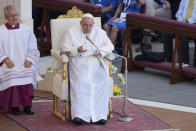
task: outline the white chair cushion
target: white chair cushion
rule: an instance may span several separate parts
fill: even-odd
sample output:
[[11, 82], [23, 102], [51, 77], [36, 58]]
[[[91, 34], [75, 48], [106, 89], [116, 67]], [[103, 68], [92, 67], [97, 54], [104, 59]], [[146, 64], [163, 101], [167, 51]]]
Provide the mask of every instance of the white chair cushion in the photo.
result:
[[62, 100], [68, 100], [68, 84], [67, 80], [64, 84], [62, 81], [62, 75], [60, 74], [56, 74], [55, 76], [54, 74], [53, 81], [53, 94], [54, 94], [59, 98]]

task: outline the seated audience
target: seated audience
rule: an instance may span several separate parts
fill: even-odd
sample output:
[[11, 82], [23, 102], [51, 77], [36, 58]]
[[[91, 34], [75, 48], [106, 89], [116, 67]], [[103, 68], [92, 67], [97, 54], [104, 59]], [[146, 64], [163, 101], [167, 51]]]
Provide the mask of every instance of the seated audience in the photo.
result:
[[[146, 15], [153, 16], [154, 16], [170, 19], [172, 18], [171, 11], [170, 7], [171, 5], [169, 1], [170, 0], [145, 0], [146, 6]], [[144, 42], [143, 45], [143, 49], [145, 50], [152, 49], [152, 47], [150, 43], [151, 43], [151, 38], [153, 38], [160, 41], [161, 39], [161, 34], [148, 29], [144, 29], [145, 33], [143, 41]], [[141, 50], [141, 46], [137, 48], [136, 47], [136, 52], [142, 51]], [[172, 0], [174, 1], [176, 0]]]
[[[141, 5], [146, 3], [143, 1], [145, 0], [121, 0], [119, 5], [116, 11], [114, 16], [103, 26], [105, 31], [107, 32], [107, 34], [111, 40], [113, 44], [116, 44], [116, 42], [118, 31], [126, 28], [126, 15], [127, 13], [136, 12], [140, 12], [141, 8]], [[121, 15], [120, 16], [120, 17], [117, 16]]]
[[0, 106], [2, 107], [1, 112], [10, 112], [15, 115], [21, 115], [22, 111], [20, 109], [21, 105], [24, 108], [23, 112], [27, 114], [34, 114], [32, 107], [33, 92], [34, 88], [33, 88], [36, 84], [36, 74], [38, 67], [39, 52], [37, 48], [37, 41], [34, 34], [33, 35], [33, 30], [29, 27], [19, 23], [18, 17], [18, 13], [13, 5], [9, 5], [4, 8], [4, 15], [7, 21], [8, 22], [0, 26], [0, 37], [1, 35], [0, 44]]
[[[176, 14], [176, 17], [177, 21], [181, 22], [185, 22], [191, 24], [196, 24], [196, 0], [181, 0], [179, 8]], [[171, 62], [172, 60], [173, 42], [174, 35], [166, 33], [163, 34], [164, 51], [165, 57], [167, 61]], [[182, 58], [182, 62], [186, 64], [189, 64], [189, 38], [185, 37], [182, 37], [181, 40], [180, 47], [180, 51]], [[194, 41], [196, 42], [196, 40]], [[196, 45], [196, 43], [194, 44]], [[196, 53], [195, 51], [194, 53]], [[195, 64], [194, 66], [196, 66]]]
[[100, 28], [94, 26], [94, 17], [90, 14], [84, 14], [81, 21], [76, 25], [72, 27], [66, 32], [63, 45], [62, 46], [62, 50], [61, 54], [66, 53], [64, 54], [70, 55], [69, 63], [70, 69], [70, 75], [71, 97], [71, 115], [74, 123], [79, 125], [83, 123], [83, 121], [88, 122], [88, 123], [93, 122], [99, 124], [105, 124], [107, 117], [109, 113], [109, 101], [111, 93], [111, 86], [109, 74], [109, 61], [103, 58], [109, 53], [111, 53], [114, 48], [113, 45], [104, 30]]
[[[39, 38], [41, 35], [41, 25], [42, 25], [44, 21], [43, 16], [44, 18], [44, 10], [41, 8], [34, 6], [32, 6], [32, 17], [34, 21], [33, 20], [34, 24], [33, 22], [34, 26], [34, 32], [36, 37]], [[51, 11], [53, 10], [49, 11], [49, 19], [55, 19], [60, 15], [64, 14], [64, 12], [60, 11]], [[46, 34], [45, 30], [43, 33], [44, 33], [44, 37], [45, 36], [49, 34]], [[46, 28], [45, 26], [44, 28]]]
[[33, 6], [32, 7], [32, 14], [34, 29], [34, 33], [36, 37], [36, 38], [40, 37], [40, 33], [41, 34], [39, 29], [37, 28], [40, 27], [41, 27], [43, 16], [43, 10], [40, 8]]
[[104, 22], [106, 22], [111, 18], [112, 18], [118, 5], [118, 0], [90, 0], [90, 2], [99, 6], [101, 6], [102, 10], [101, 11], [101, 21], [102, 25], [106, 23]]
[[170, 5], [169, 1], [165, 0], [147, 0], [145, 1], [146, 5], [146, 15], [161, 17], [171, 19], [171, 14]]
[[176, 17], [175, 16], [177, 11], [178, 11], [181, 0], [168, 0], [170, 4], [171, 13], [172, 19], [176, 19]]

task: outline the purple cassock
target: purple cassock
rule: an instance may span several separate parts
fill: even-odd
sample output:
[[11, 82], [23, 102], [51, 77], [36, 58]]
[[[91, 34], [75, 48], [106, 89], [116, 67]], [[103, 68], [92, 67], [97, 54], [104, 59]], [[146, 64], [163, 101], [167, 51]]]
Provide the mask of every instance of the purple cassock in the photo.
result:
[[[7, 89], [3, 90], [0, 91], [0, 112], [10, 112], [12, 107], [17, 107], [24, 106], [22, 107], [32, 106], [32, 101], [34, 92], [33, 84], [29, 83], [29, 84], [20, 85], [12, 86], [8, 87]], [[8, 30], [15, 30], [19, 29], [20, 24], [19, 23], [17, 24], [13, 27], [10, 25], [6, 23], [5, 26], [7, 29]], [[4, 63], [4, 61], [3, 61], [1, 62], [0, 63], [0, 68]]]
[[31, 84], [26, 84], [28, 85], [14, 86], [10, 87], [5, 90], [1, 91], [0, 92], [0, 105], [2, 109], [1, 108], [1, 112], [10, 112], [12, 107], [17, 107], [24, 106], [22, 107], [32, 106], [32, 102], [33, 94], [34, 89], [33, 91], [33, 85]]

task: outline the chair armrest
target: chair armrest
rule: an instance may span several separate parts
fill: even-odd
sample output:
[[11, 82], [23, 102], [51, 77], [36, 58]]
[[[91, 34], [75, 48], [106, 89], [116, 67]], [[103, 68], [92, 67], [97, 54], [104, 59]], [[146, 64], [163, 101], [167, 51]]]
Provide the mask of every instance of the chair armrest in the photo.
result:
[[115, 60], [115, 55], [111, 53], [110, 53], [106, 55], [105, 58], [112, 61], [113, 60]]
[[51, 49], [51, 55], [55, 58], [60, 61], [68, 63], [66, 62], [68, 62], [68, 58], [67, 55], [64, 54], [60, 55], [60, 51], [59, 51], [55, 49]]

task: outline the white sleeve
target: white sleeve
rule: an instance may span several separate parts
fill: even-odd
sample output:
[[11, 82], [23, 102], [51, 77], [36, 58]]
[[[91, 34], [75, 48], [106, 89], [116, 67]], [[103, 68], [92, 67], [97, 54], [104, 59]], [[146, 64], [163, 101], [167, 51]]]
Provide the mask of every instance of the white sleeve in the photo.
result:
[[[3, 50], [3, 39], [1, 37], [0, 42], [0, 62], [1, 64], [3, 60], [8, 57]], [[0, 36], [3, 36], [1, 34], [2, 32], [0, 30]]]
[[186, 0], [182, 0], [180, 3], [180, 5], [178, 10], [176, 14], [176, 17], [177, 21], [181, 21], [180, 22], [184, 21], [183, 15], [185, 8], [185, 4]]
[[37, 41], [35, 36], [32, 30], [31, 30], [29, 34], [29, 41], [28, 52], [26, 58], [26, 60], [30, 61], [33, 65], [38, 66], [38, 62], [40, 55], [40, 53], [37, 47]]
[[100, 48], [100, 52], [102, 57], [104, 57], [108, 54], [113, 52], [112, 51], [114, 50], [114, 47], [111, 41], [108, 37], [106, 33], [104, 33], [104, 39], [103, 37], [104, 41], [104, 46]]

